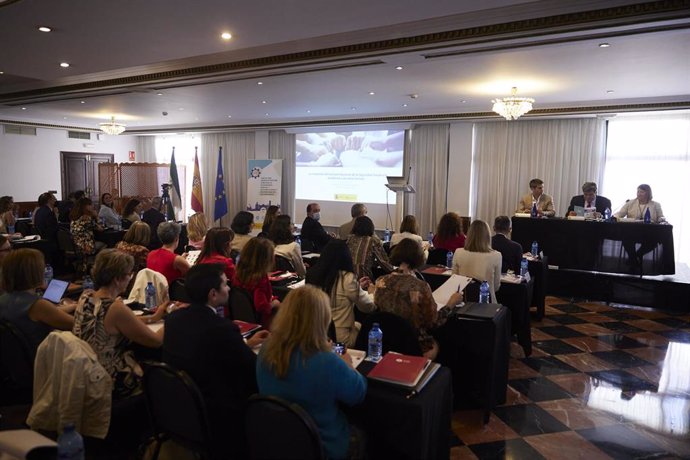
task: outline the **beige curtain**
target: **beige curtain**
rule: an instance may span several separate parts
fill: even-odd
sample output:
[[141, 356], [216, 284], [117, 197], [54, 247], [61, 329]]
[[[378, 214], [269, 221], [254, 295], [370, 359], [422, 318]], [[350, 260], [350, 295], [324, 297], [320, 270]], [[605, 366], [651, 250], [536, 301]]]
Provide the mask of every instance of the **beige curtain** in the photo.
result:
[[210, 224], [218, 225], [218, 222], [212, 222], [214, 217], [216, 179], [219, 147], [223, 147], [222, 158], [225, 190], [228, 206], [228, 213], [220, 220], [220, 225], [229, 227], [233, 217], [238, 212], [246, 209], [247, 160], [255, 158], [255, 132], [230, 132], [228, 133], [210, 133], [201, 135], [201, 146], [199, 154], [200, 169], [204, 194], [205, 213]]
[[282, 176], [281, 199], [282, 212], [294, 217], [295, 189], [295, 167], [296, 161], [295, 138], [295, 134], [289, 134], [282, 130], [269, 131], [269, 159], [283, 159]]
[[[411, 130], [409, 148], [409, 164], [412, 168], [410, 175], [410, 184], [416, 188], [416, 194], [408, 194], [405, 198], [405, 214], [411, 214], [416, 216], [422, 235], [426, 235], [429, 231], [434, 231], [437, 223], [446, 211], [446, 199], [448, 179], [449, 139], [449, 124], [435, 124], [433, 125], [418, 125]], [[395, 228], [400, 223], [393, 223]]]
[[143, 163], [157, 163], [155, 144], [156, 138], [155, 136], [136, 136], [136, 162]]
[[484, 122], [475, 124], [474, 133], [471, 213], [474, 219], [484, 220], [491, 225], [497, 215], [511, 215], [515, 212], [520, 196], [529, 193], [529, 180], [540, 177], [545, 183], [544, 192], [553, 196], [557, 216], [564, 216], [571, 198], [581, 192], [581, 185], [588, 180], [601, 185], [605, 155], [605, 120], [589, 118], [587, 119], [496, 122]]

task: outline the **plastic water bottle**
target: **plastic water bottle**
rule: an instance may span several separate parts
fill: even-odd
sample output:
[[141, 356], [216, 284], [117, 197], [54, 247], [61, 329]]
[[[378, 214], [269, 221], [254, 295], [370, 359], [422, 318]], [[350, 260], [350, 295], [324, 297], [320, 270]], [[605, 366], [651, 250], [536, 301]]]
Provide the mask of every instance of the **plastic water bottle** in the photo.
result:
[[295, 236], [295, 241], [301, 248], [302, 240], [301, 242], [301, 237], [302, 236], [299, 235]]
[[44, 271], [44, 282], [47, 287], [52, 280], [54, 276], [54, 272], [52, 267], [50, 264], [46, 264]]
[[145, 304], [147, 310], [154, 310], [157, 305], [157, 294], [156, 289], [152, 282], [148, 282], [145, 291]]
[[528, 261], [526, 258], [522, 258], [520, 268], [520, 276], [521, 276], [525, 277], [528, 272]]
[[449, 251], [447, 252], [446, 263], [446, 267], [448, 268], [452, 268], [453, 260], [453, 252]]
[[374, 323], [369, 333], [368, 338], [368, 358], [370, 361], [377, 362], [381, 360], [382, 354], [382, 332], [380, 328], [379, 323]]
[[430, 231], [428, 234], [427, 239], [428, 243], [430, 247], [433, 247], [433, 232]]
[[479, 303], [490, 303], [490, 291], [489, 284], [487, 281], [483, 281], [480, 286], [479, 301]]
[[651, 223], [651, 214], [649, 208], [647, 208], [644, 214], [644, 223], [647, 224]]
[[15, 233], [15, 225], [7, 225], [7, 230], [9, 232], [7, 233], [11, 235]]
[[531, 212], [530, 214], [532, 218], [534, 218], [538, 217], [538, 214], [536, 200], [534, 203], [533, 201]]
[[94, 283], [90, 276], [89, 277], [88, 275], [84, 277], [83, 288], [85, 290], [89, 289], [93, 290], [95, 288]]
[[384, 242], [390, 242], [391, 237], [391, 233], [389, 229], [388, 230], [387, 226], [384, 232]]
[[605, 221], [609, 221], [611, 218], [611, 209], [609, 208], [607, 208], [604, 210], [603, 217]]
[[531, 253], [534, 258], [538, 257], [539, 251], [539, 249], [537, 241], [533, 241], [532, 245], [531, 246]]
[[57, 444], [57, 460], [84, 460], [85, 457], [83, 437], [76, 431], [74, 423], [69, 423], [64, 426], [63, 433], [59, 436]]

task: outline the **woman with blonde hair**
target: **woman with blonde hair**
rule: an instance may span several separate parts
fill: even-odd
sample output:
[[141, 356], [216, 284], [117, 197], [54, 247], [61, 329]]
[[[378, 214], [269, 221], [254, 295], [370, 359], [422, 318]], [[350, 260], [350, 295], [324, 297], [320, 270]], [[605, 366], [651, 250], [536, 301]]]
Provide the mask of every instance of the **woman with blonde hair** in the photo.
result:
[[204, 213], [196, 213], [190, 217], [187, 227], [189, 244], [199, 251], [203, 249], [205, 237], [208, 231], [208, 227]]
[[491, 300], [492, 304], [496, 302], [496, 291], [500, 288], [502, 259], [501, 253], [492, 249], [491, 244], [491, 231], [489, 225], [485, 222], [480, 220], [476, 220], [471, 223], [464, 248], [456, 249], [453, 259], [453, 264], [452, 269], [453, 273], [477, 279], [481, 281], [485, 281], [489, 282]]
[[62, 304], [57, 307], [37, 294], [36, 290], [43, 286], [45, 263], [43, 254], [38, 250], [26, 248], [22, 248], [10, 252], [3, 258], [1, 267], [2, 277], [1, 285], [5, 293], [0, 296], [0, 319], [9, 321], [23, 333], [34, 351], [47, 335], [54, 329], [71, 330], [73, 323], [73, 318], [70, 314], [74, 309], [77, 303]]
[[274, 259], [274, 246], [271, 241], [263, 238], [252, 238], [245, 246], [241, 252], [239, 261], [236, 267], [235, 275], [232, 282], [232, 286], [246, 290], [252, 298], [255, 310], [260, 316], [262, 325], [266, 328], [270, 327], [272, 311], [280, 306], [280, 301], [272, 295], [272, 287], [268, 278], [268, 274], [272, 268]]
[[350, 354], [340, 355], [333, 353], [327, 335], [327, 330], [331, 320], [329, 299], [327, 294], [314, 286], [304, 286], [289, 293], [275, 319], [271, 335], [262, 347], [257, 364], [257, 381], [260, 394], [276, 396], [298, 404], [310, 414], [316, 424], [328, 458], [339, 459], [348, 458], [354, 449], [359, 447], [356, 439], [352, 442], [351, 429], [345, 415], [339, 408], [339, 404], [354, 405], [362, 402], [366, 394], [367, 385], [365, 377], [354, 370]]
[[149, 225], [144, 222], [138, 221], [133, 223], [125, 234], [122, 241], [117, 243], [116, 248], [117, 249], [131, 255], [135, 261], [135, 272], [147, 267], [146, 262], [149, 251], [148, 247], [151, 237], [151, 230]]

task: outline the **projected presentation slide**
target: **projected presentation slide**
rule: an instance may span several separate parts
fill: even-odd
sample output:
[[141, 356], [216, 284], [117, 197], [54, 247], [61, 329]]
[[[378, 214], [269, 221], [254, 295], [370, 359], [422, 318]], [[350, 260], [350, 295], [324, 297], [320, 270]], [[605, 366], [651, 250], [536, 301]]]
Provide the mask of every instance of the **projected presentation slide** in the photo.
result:
[[[360, 131], [296, 134], [296, 199], [357, 202], [385, 204], [387, 197], [386, 176], [399, 177], [403, 176], [403, 162], [404, 130], [381, 130], [377, 131]], [[388, 196], [388, 203], [395, 203], [395, 193]]]

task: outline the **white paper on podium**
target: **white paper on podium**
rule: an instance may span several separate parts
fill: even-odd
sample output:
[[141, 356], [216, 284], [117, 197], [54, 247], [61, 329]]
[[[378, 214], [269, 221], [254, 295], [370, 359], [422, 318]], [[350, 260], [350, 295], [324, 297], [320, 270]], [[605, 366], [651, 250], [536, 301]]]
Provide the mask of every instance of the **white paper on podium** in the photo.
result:
[[471, 282], [471, 278], [456, 274], [452, 274], [442, 285], [433, 292], [433, 297], [437, 304], [437, 309], [439, 310], [446, 305], [451, 296], [455, 293], [462, 291]]

